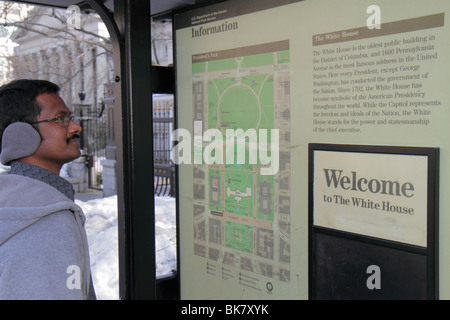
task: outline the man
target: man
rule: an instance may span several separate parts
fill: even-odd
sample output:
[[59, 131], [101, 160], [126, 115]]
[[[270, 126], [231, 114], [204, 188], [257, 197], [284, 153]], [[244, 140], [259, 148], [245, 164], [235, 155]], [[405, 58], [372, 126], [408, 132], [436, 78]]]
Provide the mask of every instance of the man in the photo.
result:
[[81, 208], [74, 203], [74, 192], [70, 183], [59, 176], [60, 167], [80, 156], [79, 143], [81, 127], [73, 121], [70, 111], [58, 94], [60, 89], [56, 84], [41, 80], [16, 80], [0, 88], [0, 160], [2, 164], [12, 166], [9, 174], [0, 174], [0, 299], [95, 299], [90, 272], [89, 253], [84, 223], [85, 219]]

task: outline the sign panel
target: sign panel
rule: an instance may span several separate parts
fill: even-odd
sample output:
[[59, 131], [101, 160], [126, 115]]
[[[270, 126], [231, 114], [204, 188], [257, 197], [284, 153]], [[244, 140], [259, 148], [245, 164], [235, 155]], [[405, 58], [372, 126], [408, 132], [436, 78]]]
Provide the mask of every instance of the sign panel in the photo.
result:
[[315, 254], [311, 254], [311, 268], [315, 271], [310, 280], [311, 284], [310, 298], [320, 300], [388, 300], [420, 300], [437, 298], [436, 273], [431, 272], [427, 264], [428, 256], [422, 252], [412, 252], [388, 246], [384, 246], [348, 237], [322, 232], [316, 232], [311, 235], [314, 242]]
[[426, 247], [427, 243], [427, 207], [428, 187], [427, 183], [428, 169], [427, 156], [409, 155], [344, 152], [322, 151], [315, 151], [314, 156], [314, 225], [345, 231]]
[[316, 299], [432, 299], [438, 296], [437, 250], [438, 232], [437, 218], [438, 172], [438, 149], [428, 148], [409, 148], [344, 145], [310, 144], [310, 297]]
[[[208, 279], [210, 286], [194, 290], [188, 289], [198, 285], [194, 277], [183, 278], [182, 297], [221, 297], [226, 296], [237, 298], [243, 291], [248, 292], [244, 298], [287, 298], [297, 291], [297, 281], [291, 281], [291, 216], [290, 130], [290, 40], [283, 39], [208, 51], [217, 46], [199, 46], [191, 56], [189, 85], [191, 90], [192, 112], [193, 139], [192, 158], [182, 159], [180, 149], [176, 148], [179, 162], [188, 162], [192, 159], [192, 169], [190, 179], [193, 183], [192, 206], [192, 220], [186, 220], [193, 229], [192, 237], [186, 240], [192, 247], [189, 260], [193, 269], [186, 263], [183, 272], [195, 273]], [[231, 4], [223, 4], [227, 9], [219, 7], [209, 8], [207, 13], [196, 12], [188, 19], [192, 38], [200, 38], [216, 33], [234, 32], [247, 18], [230, 17]], [[269, 5], [254, 2], [254, 6], [239, 5], [239, 14], [258, 12]], [[212, 27], [201, 24], [204, 20], [214, 20], [228, 17]], [[273, 8], [293, 1], [276, 1], [268, 6]], [[216, 291], [225, 286], [227, 291]], [[184, 18], [179, 23], [186, 23]]]
[[[446, 40], [450, 35], [450, 2], [446, 0], [380, 0], [375, 4], [368, 0], [240, 1], [230, 0], [207, 6], [184, 10], [175, 14], [174, 23], [176, 31], [177, 121], [179, 130], [174, 136], [173, 160], [179, 165], [180, 259], [181, 295], [183, 299], [276, 299], [307, 299], [309, 295], [308, 216], [308, 144], [313, 143], [398, 146], [438, 148], [442, 151], [441, 187], [445, 190], [450, 179], [450, 170], [446, 170], [450, 145], [448, 126], [450, 110], [444, 106], [450, 101], [450, 43]], [[419, 172], [414, 181], [406, 180], [406, 168], [400, 167], [395, 185], [384, 182], [401, 194], [381, 199], [379, 193], [352, 190], [354, 179], [364, 189], [369, 187], [362, 178], [373, 180], [369, 186], [374, 190], [395, 172], [383, 172], [381, 168], [328, 167], [332, 194], [321, 193], [345, 204], [328, 208], [335, 213], [320, 211], [316, 218], [324, 227], [424, 248], [429, 245], [422, 223], [424, 157], [407, 157], [406, 163]], [[354, 214], [350, 225], [340, 220], [348, 196], [351, 203], [374, 207], [364, 208], [362, 216]], [[371, 157], [359, 159], [350, 154], [341, 154], [335, 159], [342, 162], [377, 161]], [[442, 279], [445, 297], [450, 297], [450, 276]], [[324, 153], [317, 157], [327, 166], [336, 154]], [[399, 156], [380, 155], [380, 161], [395, 162]], [[450, 198], [441, 197], [440, 208], [450, 207]], [[442, 255], [440, 266], [450, 266], [450, 256]], [[450, 243], [450, 234], [441, 234], [441, 243]], [[384, 213], [389, 210], [382, 220], [376, 220], [377, 215]], [[327, 180], [317, 182], [326, 186]]]

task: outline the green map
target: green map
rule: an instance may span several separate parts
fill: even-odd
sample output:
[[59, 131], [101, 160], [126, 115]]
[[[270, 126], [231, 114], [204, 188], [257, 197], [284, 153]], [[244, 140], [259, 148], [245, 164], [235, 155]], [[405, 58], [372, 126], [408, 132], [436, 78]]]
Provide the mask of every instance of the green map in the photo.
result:
[[[194, 165], [194, 253], [207, 259], [221, 264], [286, 282], [290, 281], [290, 123], [290, 57], [288, 40], [278, 42], [203, 54], [193, 56], [192, 70], [193, 78], [193, 109], [194, 121], [201, 121], [203, 132], [208, 129], [219, 129], [225, 138], [227, 129], [253, 130], [258, 142], [260, 138], [260, 130], [279, 129], [279, 171], [273, 175], [261, 175], [261, 169], [265, 166], [259, 160], [257, 152], [251, 150], [248, 139], [243, 142], [236, 141], [231, 145], [223, 143], [223, 157], [234, 161], [224, 161], [220, 164], [203, 165]], [[238, 150], [244, 150], [245, 157], [244, 161], [238, 157]], [[267, 143], [271, 142], [272, 136], [267, 133]]]

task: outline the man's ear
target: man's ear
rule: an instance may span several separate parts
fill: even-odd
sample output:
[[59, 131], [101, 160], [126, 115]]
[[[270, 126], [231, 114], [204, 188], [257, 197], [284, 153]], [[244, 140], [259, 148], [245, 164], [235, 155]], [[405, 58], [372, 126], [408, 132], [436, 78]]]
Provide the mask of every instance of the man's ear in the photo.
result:
[[11, 161], [30, 156], [37, 150], [41, 142], [41, 138], [39, 132], [30, 124], [23, 122], [16, 122], [11, 124], [4, 130], [2, 138], [2, 147], [0, 155], [0, 162], [4, 165], [9, 165]]

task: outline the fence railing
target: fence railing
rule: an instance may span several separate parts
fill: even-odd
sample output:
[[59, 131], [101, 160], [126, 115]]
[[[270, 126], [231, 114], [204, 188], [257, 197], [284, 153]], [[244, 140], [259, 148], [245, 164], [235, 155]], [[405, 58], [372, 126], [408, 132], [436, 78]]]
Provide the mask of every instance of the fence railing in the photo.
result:
[[155, 195], [162, 196], [176, 197], [175, 176], [175, 167], [171, 159], [171, 153], [172, 147], [171, 136], [174, 126], [173, 103], [173, 95], [163, 94], [165, 95], [153, 95], [153, 147], [154, 169], [154, 181]]
[[104, 112], [105, 108], [104, 104], [97, 105], [85, 104], [77, 104], [75, 108], [75, 113], [82, 128], [81, 139], [81, 147], [88, 175], [88, 188], [93, 189], [102, 190], [102, 169], [101, 160], [105, 158], [106, 136], [107, 114]]
[[[174, 128], [173, 95], [166, 94], [162, 95], [153, 95], [153, 149], [154, 171], [154, 193], [158, 196], [167, 196], [176, 197], [176, 191], [175, 166], [171, 159], [171, 153], [172, 147], [171, 134]], [[104, 103], [97, 106], [82, 103], [75, 106], [75, 113], [83, 129], [82, 133], [81, 144], [86, 167], [88, 174], [88, 188], [93, 189], [102, 190], [103, 186], [102, 175], [102, 160], [106, 158], [105, 149], [107, 145], [107, 136], [108, 114], [105, 110]]]

